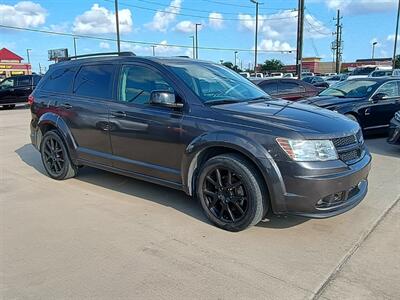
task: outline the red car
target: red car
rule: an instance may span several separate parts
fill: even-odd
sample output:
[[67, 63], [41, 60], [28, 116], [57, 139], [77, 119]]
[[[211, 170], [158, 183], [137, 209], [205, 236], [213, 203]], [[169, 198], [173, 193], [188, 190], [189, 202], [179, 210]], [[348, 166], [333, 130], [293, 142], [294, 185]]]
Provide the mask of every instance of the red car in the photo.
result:
[[295, 79], [277, 78], [273, 78], [269, 79], [268, 78], [264, 79], [256, 79], [251, 81], [257, 85], [263, 90], [270, 95], [277, 98], [281, 98], [287, 100], [296, 101], [315, 96], [323, 89], [314, 86], [301, 80]]

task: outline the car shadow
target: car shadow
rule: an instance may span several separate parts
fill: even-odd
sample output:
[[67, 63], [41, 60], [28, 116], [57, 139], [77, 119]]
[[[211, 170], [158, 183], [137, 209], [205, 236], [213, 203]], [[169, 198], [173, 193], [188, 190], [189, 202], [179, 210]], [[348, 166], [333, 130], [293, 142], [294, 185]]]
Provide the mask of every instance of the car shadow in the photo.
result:
[[[105, 171], [89, 167], [84, 167], [79, 170], [79, 174], [75, 179], [97, 186], [139, 198], [172, 208], [205, 223], [211, 224], [204, 215], [201, 206], [197, 200], [187, 195], [183, 192], [143, 181]], [[292, 216], [276, 216], [269, 212], [266, 217], [256, 226], [267, 228], [280, 229], [292, 227], [307, 221], [309, 219]], [[42, 174], [46, 175], [39, 153], [31, 144], [26, 144], [15, 151], [22, 161]]]

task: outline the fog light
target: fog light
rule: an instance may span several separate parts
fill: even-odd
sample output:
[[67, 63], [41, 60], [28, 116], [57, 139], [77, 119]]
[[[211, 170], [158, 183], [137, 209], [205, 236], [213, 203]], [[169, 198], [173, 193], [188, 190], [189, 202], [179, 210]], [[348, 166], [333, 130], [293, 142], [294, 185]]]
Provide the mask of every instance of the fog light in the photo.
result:
[[316, 205], [317, 208], [328, 208], [337, 204], [344, 201], [345, 193], [344, 191], [336, 193], [327, 196], [319, 200]]

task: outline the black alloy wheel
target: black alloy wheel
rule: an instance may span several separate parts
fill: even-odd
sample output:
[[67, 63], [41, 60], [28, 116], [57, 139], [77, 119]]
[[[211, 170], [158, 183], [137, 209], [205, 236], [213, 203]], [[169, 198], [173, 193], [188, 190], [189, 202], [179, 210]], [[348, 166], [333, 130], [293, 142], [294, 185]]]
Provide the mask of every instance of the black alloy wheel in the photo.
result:
[[217, 226], [226, 230], [233, 231], [240, 231], [245, 229], [250, 226], [257, 224], [268, 211], [267, 191], [264, 182], [252, 163], [240, 155], [236, 154], [223, 154], [211, 158], [202, 165], [199, 171], [196, 182], [196, 193], [205, 214], [210, 221]]
[[41, 143], [41, 153], [42, 159], [45, 169], [47, 173], [51, 178], [60, 180], [70, 178], [76, 176], [77, 172], [77, 168], [71, 161], [63, 141], [56, 131], [48, 131], [44, 136]]
[[205, 195], [207, 207], [214, 216], [224, 222], [236, 222], [242, 219], [247, 211], [248, 205], [247, 191], [241, 179], [232, 169], [224, 167], [215, 167], [209, 171], [203, 184], [202, 190], [204, 195]]

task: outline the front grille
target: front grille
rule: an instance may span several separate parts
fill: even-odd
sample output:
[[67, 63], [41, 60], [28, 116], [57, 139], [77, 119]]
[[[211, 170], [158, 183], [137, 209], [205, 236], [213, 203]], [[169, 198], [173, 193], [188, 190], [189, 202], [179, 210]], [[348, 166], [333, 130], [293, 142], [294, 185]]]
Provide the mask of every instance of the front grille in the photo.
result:
[[356, 134], [334, 139], [332, 141], [338, 153], [340, 159], [344, 162], [348, 164], [354, 163], [362, 158], [364, 151], [364, 142], [361, 130], [359, 130]]
[[353, 150], [346, 152], [341, 153], [340, 152], [339, 157], [342, 161], [347, 162], [355, 160], [359, 158], [361, 153], [361, 152], [358, 148], [357, 150]]

